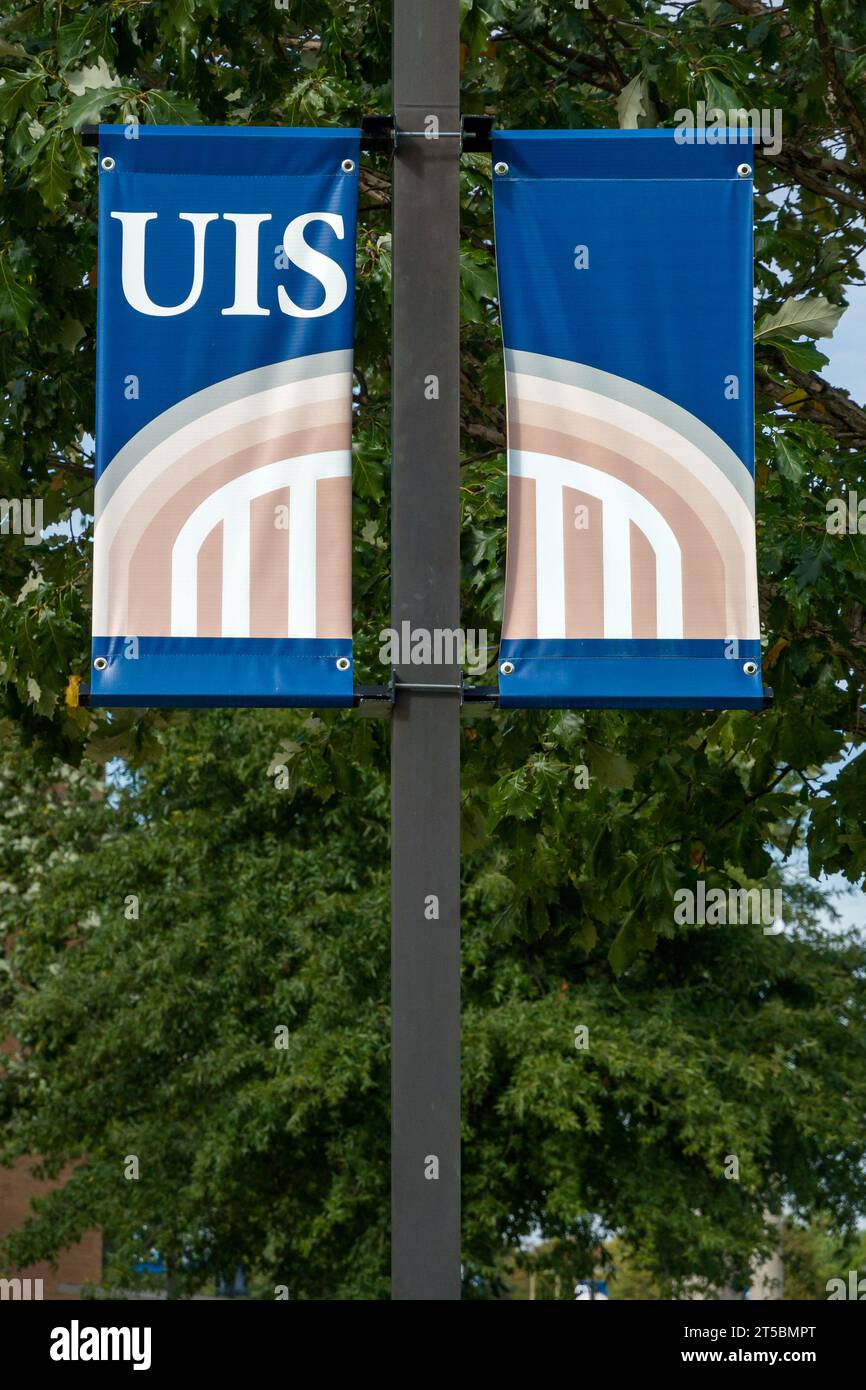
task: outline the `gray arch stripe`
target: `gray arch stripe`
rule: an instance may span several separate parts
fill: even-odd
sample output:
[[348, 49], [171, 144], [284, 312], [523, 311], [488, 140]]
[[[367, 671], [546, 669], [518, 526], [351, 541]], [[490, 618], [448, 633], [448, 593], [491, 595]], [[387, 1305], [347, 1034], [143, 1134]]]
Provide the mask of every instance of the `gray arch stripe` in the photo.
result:
[[96, 483], [95, 496], [97, 516], [108, 503], [113, 494], [144, 456], [186, 425], [216, 409], [253, 394], [294, 382], [353, 371], [353, 349], [343, 349], [288, 360], [253, 369], [218, 382], [182, 400], [152, 420], [127, 442], [113, 458]]
[[725, 441], [698, 418], [669, 399], [639, 384], [593, 367], [564, 359], [512, 349], [505, 349], [506, 371], [539, 377], [586, 389], [650, 415], [685, 438], [714, 462], [727, 478], [754, 516], [754, 481], [747, 467]]

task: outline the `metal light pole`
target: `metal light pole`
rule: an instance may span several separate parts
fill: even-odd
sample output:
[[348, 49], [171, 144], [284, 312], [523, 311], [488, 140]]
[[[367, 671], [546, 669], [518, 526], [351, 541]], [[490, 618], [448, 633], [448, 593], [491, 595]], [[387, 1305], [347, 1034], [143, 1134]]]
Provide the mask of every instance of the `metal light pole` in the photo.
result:
[[[392, 726], [392, 1298], [399, 1300], [455, 1300], [460, 1298], [460, 1217], [459, 666], [399, 666]], [[396, 146], [393, 176], [393, 321], [392, 626], [399, 632], [407, 619], [415, 630], [456, 629], [459, 618], [459, 153], [459, 0], [393, 0], [393, 69]], [[400, 682], [444, 689], [399, 689]], [[437, 130], [447, 138], [425, 138]]]

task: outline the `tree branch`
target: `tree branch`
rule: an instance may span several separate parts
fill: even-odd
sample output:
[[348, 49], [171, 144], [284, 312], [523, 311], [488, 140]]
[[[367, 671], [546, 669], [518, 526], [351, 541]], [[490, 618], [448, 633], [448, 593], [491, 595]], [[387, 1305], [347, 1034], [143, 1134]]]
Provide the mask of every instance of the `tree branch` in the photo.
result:
[[763, 150], [763, 158], [781, 170], [792, 180], [820, 196], [837, 203], [852, 207], [861, 213], [866, 213], [866, 199], [840, 188], [826, 179], [821, 178], [804, 166], [805, 161], [799, 159], [799, 151], [793, 155], [787, 150], [780, 151], [775, 155]]
[[822, 6], [822, 0], [814, 0], [814, 27], [819, 50], [840, 115], [847, 119], [861, 168], [866, 169], [866, 123], [860, 110], [846, 84], [837, 62], [834, 47], [825, 23]]
[[496, 37], [495, 42], [515, 41], [539, 60], [566, 75], [578, 67], [593, 85], [614, 95], [619, 95], [623, 84], [603, 61], [590, 54], [580, 53], [547, 37], [543, 39], [532, 40], [521, 34], [508, 32]]
[[854, 448], [866, 449], [866, 410], [848, 397], [842, 389], [832, 386], [816, 373], [802, 371], [786, 364], [785, 373], [793, 384], [806, 393], [807, 399], [794, 411], [785, 402], [785, 397], [790, 395], [790, 389], [785, 383], [774, 380], [767, 371], [759, 366], [756, 372], [756, 387], [796, 417], [822, 425], [831, 432], [838, 443]]

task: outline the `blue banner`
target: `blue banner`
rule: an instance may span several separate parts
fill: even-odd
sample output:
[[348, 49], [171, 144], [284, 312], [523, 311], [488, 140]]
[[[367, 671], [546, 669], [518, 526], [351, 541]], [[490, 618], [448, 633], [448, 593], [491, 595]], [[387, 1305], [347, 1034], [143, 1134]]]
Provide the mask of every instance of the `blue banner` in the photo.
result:
[[754, 519], [754, 456], [751, 147], [736, 142], [680, 143], [674, 130], [492, 133], [495, 232], [507, 381], [509, 500], [507, 571], [500, 662], [500, 703], [505, 706], [760, 708], [763, 704]]
[[100, 127], [96, 477], [91, 704], [106, 706], [351, 705], [353, 698], [351, 618], [351, 463], [352, 363], [359, 130], [129, 126]]

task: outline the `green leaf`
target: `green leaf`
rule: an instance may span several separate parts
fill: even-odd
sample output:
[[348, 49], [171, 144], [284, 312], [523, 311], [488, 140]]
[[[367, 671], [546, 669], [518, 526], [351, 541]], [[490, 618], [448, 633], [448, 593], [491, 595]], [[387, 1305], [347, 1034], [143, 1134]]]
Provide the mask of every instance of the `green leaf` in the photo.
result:
[[188, 43], [195, 33], [195, 14], [196, 0], [166, 0], [162, 22], [163, 27], [166, 37], [179, 40], [182, 46]]
[[131, 94], [130, 89], [116, 88], [88, 88], [69, 103], [62, 124], [62, 129], [71, 129], [77, 134], [85, 124], [99, 122], [103, 110], [108, 106], [127, 99]]
[[643, 72], [639, 72], [622, 90], [617, 99], [617, 112], [620, 129], [636, 129], [640, 127], [655, 126], [655, 113], [649, 94], [647, 81]]
[[86, 56], [94, 55], [103, 56], [109, 63], [116, 55], [117, 47], [110, 33], [111, 13], [110, 7], [104, 6], [81, 15], [59, 29], [57, 44], [58, 61], [62, 70]]
[[33, 181], [48, 208], [54, 211], [60, 208], [64, 202], [72, 183], [72, 172], [67, 163], [68, 156], [62, 132], [57, 129], [48, 135], [35, 167]]
[[22, 110], [34, 115], [42, 90], [42, 74], [38, 72], [19, 73], [9, 70], [3, 70], [0, 74], [0, 124], [11, 124]]
[[608, 961], [616, 977], [622, 976], [639, 954], [641, 947], [641, 943], [633, 922], [630, 918], [620, 928], [608, 952]]
[[484, 392], [484, 398], [487, 403], [493, 405], [504, 405], [505, 401], [504, 370], [501, 354], [495, 353], [487, 362], [481, 370], [481, 380]]
[[844, 311], [844, 307], [832, 305], [821, 295], [786, 300], [778, 311], [764, 316], [755, 328], [755, 342], [761, 342], [773, 336], [788, 339], [795, 339], [801, 336], [816, 338], [831, 337]]
[[201, 120], [201, 114], [195, 102], [187, 98], [179, 96], [171, 92], [153, 90], [145, 94], [143, 105], [155, 124], [198, 124]]
[[360, 497], [376, 501], [383, 497], [385, 488], [384, 462], [380, 454], [368, 452], [359, 441], [353, 451], [352, 470], [353, 491]]
[[598, 935], [596, 925], [589, 916], [584, 916], [574, 929], [572, 935], [576, 944], [588, 954], [593, 950], [597, 943]]
[[67, 351], [73, 351], [84, 335], [85, 331], [84, 326], [77, 320], [73, 318], [64, 318], [58, 326], [58, 340]]
[[0, 258], [0, 320], [9, 321], [26, 333], [32, 312], [37, 302], [34, 293], [16, 277], [6, 255], [2, 254]]
[[501, 778], [491, 787], [488, 797], [488, 830], [492, 830], [503, 818], [509, 818], [519, 821], [527, 821], [533, 817], [537, 809], [538, 799], [531, 786], [529, 772], [526, 767], [521, 767], [514, 772]]
[[782, 354], [789, 366], [802, 371], [818, 371], [829, 362], [829, 358], [817, 349], [812, 342], [793, 343], [781, 337], [771, 336], [761, 338], [762, 345], [776, 347]]
[[[470, 854], [481, 848], [487, 841], [486, 819], [483, 812], [477, 803], [464, 801], [461, 806], [460, 841], [462, 855]], [[359, 725], [364, 721], [358, 721]]]
[[781, 432], [776, 438], [776, 460], [779, 471], [783, 476], [796, 485], [800, 483], [806, 471], [807, 465], [805, 460], [793, 447]]
[[104, 58], [100, 56], [95, 64], [86, 64], [74, 72], [66, 73], [66, 82], [69, 89], [76, 96], [82, 95], [85, 90], [104, 89], [115, 88], [121, 86], [120, 80], [111, 71]]
[[829, 556], [827, 546], [828, 537], [817, 548], [805, 552], [794, 572], [794, 579], [799, 589], [803, 590], [813, 585], [819, 578]]
[[747, 47], [752, 48], [756, 48], [760, 46], [768, 34], [774, 18], [772, 14], [768, 14], [755, 25], [749, 29], [747, 39]]
[[634, 769], [631, 763], [622, 755], [590, 742], [587, 746], [587, 760], [592, 778], [608, 789], [615, 790], [631, 789], [634, 781]]
[[460, 35], [462, 42], [467, 46], [469, 58], [476, 58], [481, 54], [487, 43], [490, 30], [494, 24], [492, 17], [475, 2], [469, 7], [465, 9], [461, 6], [461, 18]]
[[461, 313], [464, 320], [474, 323], [484, 323], [488, 318], [482, 304], [483, 300], [494, 301], [498, 296], [498, 287], [496, 271], [489, 257], [479, 252], [463, 250], [460, 256], [460, 283]]
[[711, 109], [722, 110], [727, 114], [730, 110], [740, 109], [743, 104], [735, 91], [729, 86], [714, 72], [705, 72], [703, 75], [706, 93], [707, 117], [709, 121]]

